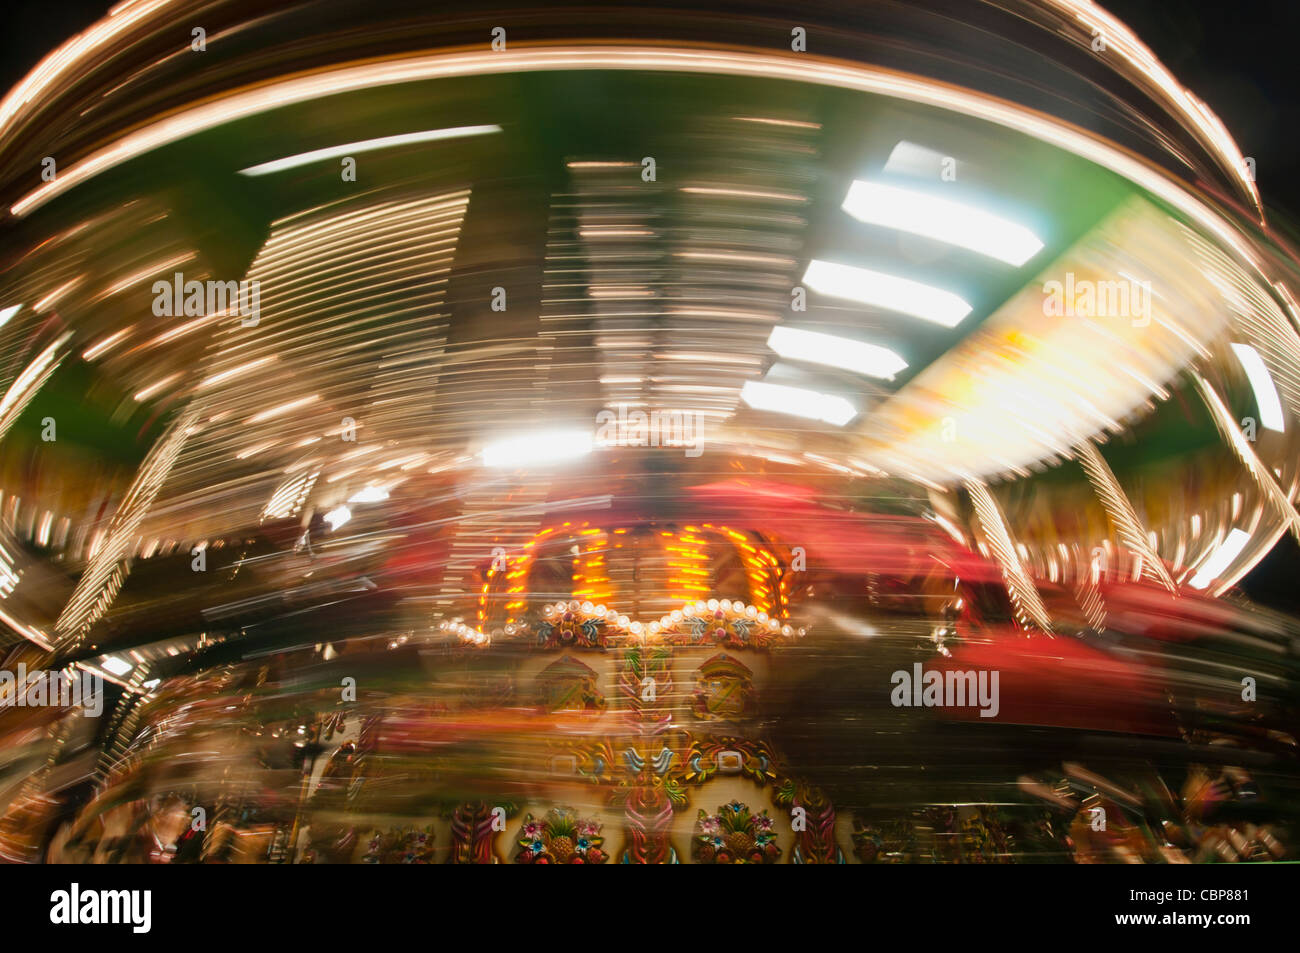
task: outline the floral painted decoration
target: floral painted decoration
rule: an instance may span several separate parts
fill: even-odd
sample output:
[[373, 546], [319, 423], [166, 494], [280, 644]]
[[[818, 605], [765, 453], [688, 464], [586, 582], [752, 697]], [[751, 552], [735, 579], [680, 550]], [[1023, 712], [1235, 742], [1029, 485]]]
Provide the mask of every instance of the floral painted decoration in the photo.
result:
[[537, 642], [540, 647], [607, 648], [609, 639], [605, 617], [605, 608], [601, 606], [599, 615], [590, 603], [571, 602], [544, 606], [542, 620], [536, 623]]
[[687, 604], [659, 620], [663, 640], [676, 645], [699, 645], [712, 644], [734, 649], [766, 648], [778, 641], [804, 637], [806, 630], [783, 623], [752, 605], [747, 605], [739, 600], [711, 599]]
[[593, 819], [579, 819], [573, 809], [553, 809], [542, 819], [536, 819], [532, 814], [527, 815], [520, 829], [517, 841], [520, 849], [515, 857], [515, 863], [532, 864], [599, 864], [607, 862], [608, 856], [602, 848], [604, 840], [600, 835], [602, 825]]
[[773, 822], [766, 810], [754, 815], [746, 804], [734, 801], [719, 808], [718, 813], [711, 815], [700, 809], [692, 845], [692, 856], [697, 863], [714, 864], [771, 864], [776, 862], [780, 854]]

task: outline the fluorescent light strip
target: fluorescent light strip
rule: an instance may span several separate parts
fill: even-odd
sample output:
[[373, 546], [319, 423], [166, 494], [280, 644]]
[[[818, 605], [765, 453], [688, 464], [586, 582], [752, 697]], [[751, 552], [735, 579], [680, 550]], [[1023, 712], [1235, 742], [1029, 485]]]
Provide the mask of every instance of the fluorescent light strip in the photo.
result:
[[8, 323], [11, 318], [21, 310], [23, 306], [19, 304], [0, 309], [0, 328]]
[[834, 335], [781, 326], [772, 329], [767, 345], [784, 358], [830, 366], [881, 379], [890, 379], [909, 366], [899, 355], [887, 348]]
[[251, 177], [271, 174], [320, 161], [414, 143], [435, 141], [501, 132], [501, 126], [493, 124], [457, 127], [411, 133], [354, 142], [304, 153], [275, 160], [240, 170], [240, 174]]
[[1220, 547], [1216, 549], [1197, 571], [1188, 584], [1195, 588], [1203, 589], [1220, 576], [1238, 557], [1250, 539], [1250, 534], [1238, 529], [1233, 529]]
[[960, 323], [972, 310], [971, 305], [955, 294], [914, 281], [862, 268], [813, 259], [804, 275], [803, 283], [819, 293], [899, 312], [951, 328]]
[[134, 665], [117, 656], [104, 656], [102, 660], [102, 668], [119, 677], [124, 676], [129, 672], [133, 670]]
[[331, 510], [324, 515], [324, 519], [330, 526], [330, 530], [336, 530], [350, 520], [352, 515], [351, 511], [346, 505], [340, 505]]
[[904, 231], [967, 249], [1014, 266], [1021, 266], [1044, 247], [1043, 242], [1029, 229], [972, 206], [919, 191], [855, 179], [842, 205], [843, 210], [861, 222]]
[[201, 381], [196, 386], [196, 390], [202, 390], [223, 382], [257, 367], [263, 366], [277, 359], [273, 356], [267, 356], [252, 360], [236, 367], [219, 372]]
[[575, 458], [591, 453], [594, 445], [592, 433], [584, 431], [573, 430], [569, 431], [551, 431], [505, 439], [488, 445], [482, 452], [484, 463], [488, 466], [515, 466], [552, 463]]
[[857, 410], [844, 398], [801, 388], [748, 380], [743, 386], [740, 395], [747, 405], [753, 408], [823, 421], [838, 426], [843, 426], [857, 415]]
[[737, 121], [811, 130], [818, 130], [822, 128], [821, 124], [813, 122], [770, 118], [750, 117], [731, 117]]
[[123, 340], [126, 336], [130, 334], [132, 329], [128, 327], [120, 330], [102, 339], [83, 352], [82, 358], [88, 361], [92, 360], [104, 353]]
[[51, 307], [71, 290], [82, 282], [84, 275], [79, 275], [61, 285], [33, 305], [33, 310], [39, 312], [46, 310]]
[[250, 417], [246, 422], [250, 424], [257, 424], [311, 404], [319, 400], [319, 395], [312, 395], [293, 400], [260, 412]]
[[934, 180], [942, 175], [944, 159], [952, 160], [954, 175], [956, 171], [956, 158], [905, 140], [900, 140], [893, 148], [883, 168], [884, 172]]
[[1278, 432], [1285, 432], [1284, 415], [1275, 385], [1258, 351], [1248, 344], [1231, 343], [1231, 347], [1245, 371], [1253, 389], [1260, 417], [1260, 423], [1263, 427]]
[[94, 301], [98, 301], [120, 293], [133, 285], [161, 272], [170, 271], [192, 260], [198, 256], [193, 252], [186, 252], [178, 255], [164, 261], [155, 262], [144, 269], [122, 279], [105, 289]]
[[695, 186], [681, 188], [682, 193], [704, 195], [729, 198], [747, 198], [798, 203], [803, 203], [807, 201], [807, 197], [796, 193], [767, 190]]

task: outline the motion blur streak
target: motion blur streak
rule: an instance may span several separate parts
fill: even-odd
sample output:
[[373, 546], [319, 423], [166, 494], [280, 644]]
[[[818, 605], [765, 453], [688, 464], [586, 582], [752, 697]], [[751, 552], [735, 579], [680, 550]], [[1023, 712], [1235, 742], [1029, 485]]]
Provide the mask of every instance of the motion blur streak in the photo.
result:
[[[797, 25], [736, 0], [706, 0], [669, 11], [580, 3], [559, 8], [370, 0], [275, 4], [135, 0], [57, 49], [0, 104], [0, 495], [0, 858], [30, 863], [1264, 863], [1293, 859], [1300, 808], [1300, 624], [1281, 593], [1244, 593], [1275, 544], [1300, 530], [1299, 257], [1270, 221], [1226, 127], [1109, 13], [1072, 0], [801, 5]], [[102, 715], [62, 702], [21, 672], [102, 676]]]

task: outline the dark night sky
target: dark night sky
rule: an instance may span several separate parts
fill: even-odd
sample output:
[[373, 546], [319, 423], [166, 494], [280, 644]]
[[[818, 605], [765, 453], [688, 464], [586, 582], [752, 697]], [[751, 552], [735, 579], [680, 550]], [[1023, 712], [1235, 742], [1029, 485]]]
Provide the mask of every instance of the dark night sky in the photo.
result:
[[[1296, 0], [1105, 0], [1101, 5], [1127, 23], [1165, 64], [1187, 86], [1219, 115], [1245, 155], [1256, 158], [1258, 185], [1275, 223], [1287, 222], [1293, 235], [1300, 235], [1300, 121], [1300, 70], [1295, 38], [1300, 35], [1300, 2]], [[25, 75], [46, 52], [100, 18], [112, 4], [80, 0], [11, 0], [5, 11], [6, 29], [0, 37], [0, 88], [7, 89]], [[1245, 589], [1259, 600], [1293, 610], [1300, 610], [1300, 588], [1293, 581], [1300, 564], [1300, 549], [1288, 535], [1245, 581]]]
[[115, 3], [80, 0], [55, 0], [51, 3], [34, 0], [10, 0], [4, 12], [6, 30], [0, 36], [0, 84], [6, 91], [30, 71], [42, 57], [64, 41], [102, 18]]

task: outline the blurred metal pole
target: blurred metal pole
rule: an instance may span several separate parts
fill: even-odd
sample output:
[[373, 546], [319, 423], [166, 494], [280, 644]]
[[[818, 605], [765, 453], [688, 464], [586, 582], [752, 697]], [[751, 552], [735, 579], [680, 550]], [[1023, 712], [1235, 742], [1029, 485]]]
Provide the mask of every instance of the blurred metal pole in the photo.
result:
[[1001, 568], [1012, 603], [1022, 622], [1030, 622], [1046, 633], [1052, 633], [1052, 624], [1041, 598], [1017, 554], [1003, 515], [985, 484], [978, 480], [966, 480], [965, 486], [969, 493], [983, 534]]
[[61, 652], [75, 646], [110, 606], [129, 572], [132, 544], [137, 530], [170, 472], [198, 416], [197, 410], [188, 409], [177, 416], [164, 432], [142, 463], [132, 484], [110, 523], [105, 540], [88, 563], [55, 625], [55, 648]]
[[1171, 592], [1176, 593], [1177, 587], [1155, 549], [1150, 543], [1146, 532], [1129, 500], [1102, 455], [1089, 439], [1075, 447], [1079, 460], [1122, 543], [1141, 558], [1143, 574], [1152, 576]]
[[1192, 376], [1214, 420], [1222, 435], [1254, 480], [1257, 486], [1273, 504], [1293, 535], [1300, 541], [1300, 516], [1293, 507], [1287, 494], [1276, 481], [1254, 452], [1226, 405], [1206, 379], [1198, 373], [1192, 372]]

